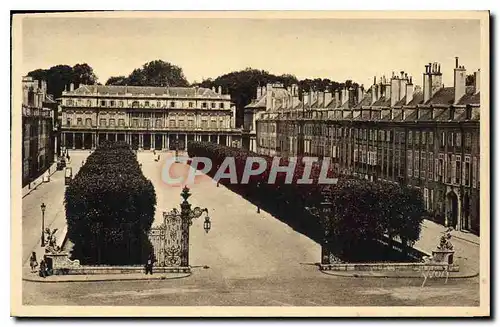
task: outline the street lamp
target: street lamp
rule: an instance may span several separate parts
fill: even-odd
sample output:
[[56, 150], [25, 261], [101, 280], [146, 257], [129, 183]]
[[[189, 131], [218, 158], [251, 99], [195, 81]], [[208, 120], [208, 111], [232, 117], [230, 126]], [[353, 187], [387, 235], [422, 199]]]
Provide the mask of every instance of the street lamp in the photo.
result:
[[40, 207], [41, 207], [42, 217], [41, 234], [41, 247], [44, 247], [45, 245], [44, 228], [44, 215], [46, 207], [46, 206], [43, 202]]
[[181, 250], [181, 266], [185, 267], [189, 267], [189, 228], [192, 224], [192, 220], [200, 217], [204, 212], [206, 215], [204, 225], [204, 229], [207, 234], [211, 227], [210, 217], [208, 215], [208, 209], [206, 208], [194, 207], [196, 208], [191, 209], [191, 204], [187, 200], [191, 195], [187, 186], [184, 186], [181, 195], [183, 199], [182, 203], [180, 204], [181, 210], [180, 214], [182, 223], [182, 230], [183, 236]]
[[211, 222], [207, 212], [207, 216], [205, 218], [204, 225], [204, 229], [207, 234], [210, 231], [211, 227]]
[[176, 139], [175, 142], [175, 159], [176, 157], [175, 162], [178, 163], [179, 163], [178, 154], [179, 141], [177, 137]]
[[332, 205], [329, 192], [324, 188], [321, 193], [322, 197], [322, 201], [320, 204], [320, 214], [324, 232], [323, 237], [323, 243], [321, 247], [321, 264], [325, 265], [330, 263], [330, 254], [328, 240], [329, 236], [329, 232], [331, 209]]

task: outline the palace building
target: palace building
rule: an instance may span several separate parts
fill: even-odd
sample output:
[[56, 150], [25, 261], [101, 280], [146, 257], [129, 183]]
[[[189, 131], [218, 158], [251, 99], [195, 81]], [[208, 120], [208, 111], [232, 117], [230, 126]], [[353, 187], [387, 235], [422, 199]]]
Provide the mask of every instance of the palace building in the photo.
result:
[[104, 140], [125, 141], [135, 149], [144, 150], [185, 150], [189, 140], [208, 141], [226, 145], [237, 146], [241, 140], [241, 130], [235, 127], [235, 109], [228, 94], [223, 94], [220, 86], [218, 90], [198, 87], [158, 87], [81, 85], [75, 89], [71, 84], [69, 90], [64, 91], [61, 98], [62, 114], [61, 142], [67, 149], [91, 149]]
[[410, 185], [421, 188], [429, 218], [444, 225], [479, 234], [479, 225], [480, 109], [480, 71], [475, 72], [475, 85], [466, 86], [466, 69], [456, 59], [453, 88], [442, 85], [442, 72], [438, 63], [427, 64], [423, 75], [423, 88], [413, 85], [413, 78], [402, 72], [389, 78], [374, 79], [373, 85], [366, 91], [362, 87], [338, 90], [333, 93], [312, 91], [304, 94], [300, 100], [296, 84], [286, 88], [278, 84], [270, 84], [257, 90], [257, 98], [245, 108], [244, 145], [261, 154], [286, 156], [307, 155], [321, 158], [330, 157], [338, 173], [373, 180], [382, 180]]
[[31, 77], [23, 77], [22, 84], [23, 97], [22, 102], [22, 183], [23, 187], [35, 179], [53, 163], [56, 138], [53, 128], [54, 124], [54, 111], [57, 107], [57, 102], [52, 99], [47, 93], [47, 86], [45, 81], [41, 81], [35, 80]]

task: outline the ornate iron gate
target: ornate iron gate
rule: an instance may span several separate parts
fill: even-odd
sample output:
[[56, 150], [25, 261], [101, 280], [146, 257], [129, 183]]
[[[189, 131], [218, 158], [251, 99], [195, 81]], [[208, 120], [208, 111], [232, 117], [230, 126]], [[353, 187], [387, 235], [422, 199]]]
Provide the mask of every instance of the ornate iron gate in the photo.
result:
[[165, 267], [180, 267], [182, 261], [182, 253], [181, 249], [182, 243], [182, 239], [185, 233], [182, 233], [182, 219], [180, 213], [177, 209], [173, 209], [170, 213], [164, 212], [163, 215], [164, 220], [163, 224], [152, 228], [149, 234], [149, 238], [153, 246], [155, 256], [157, 260], [155, 264], [156, 266]]

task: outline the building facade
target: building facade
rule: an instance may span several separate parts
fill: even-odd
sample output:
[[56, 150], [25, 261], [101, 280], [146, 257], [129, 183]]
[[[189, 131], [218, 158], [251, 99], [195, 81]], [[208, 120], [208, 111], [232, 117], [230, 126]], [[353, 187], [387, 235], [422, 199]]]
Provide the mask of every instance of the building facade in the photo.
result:
[[47, 91], [46, 82], [35, 80], [31, 77], [23, 77], [22, 82], [23, 99], [22, 104], [22, 179], [23, 187], [36, 178], [43, 172], [53, 163], [54, 159], [55, 139], [53, 131], [54, 109], [58, 104], [47, 95]]
[[338, 174], [352, 175], [371, 180], [380, 180], [402, 183], [420, 188], [423, 194], [425, 205], [431, 219], [441, 224], [479, 234], [479, 193], [480, 131], [479, 127], [480, 111], [480, 72], [475, 72], [475, 86], [466, 86], [466, 69], [458, 65], [457, 57], [454, 72], [454, 87], [444, 87], [439, 63], [426, 64], [422, 88], [414, 86], [412, 79], [403, 72], [390, 78], [374, 79], [374, 83], [366, 93], [363, 88], [338, 90], [333, 94], [326, 92], [309, 92], [297, 103], [294, 86], [287, 89], [281, 88], [288, 100], [275, 102], [274, 108], [262, 107], [261, 102], [268, 104], [267, 94], [279, 86], [271, 85], [248, 107], [256, 113], [255, 121], [256, 151], [261, 154], [286, 156], [303, 155], [318, 157], [330, 157]]
[[133, 149], [144, 150], [185, 150], [189, 140], [208, 141], [230, 146], [238, 146], [241, 141], [241, 130], [235, 127], [235, 108], [231, 102], [230, 95], [222, 94], [221, 90], [201, 88], [118, 86], [82, 85], [75, 90], [71, 84], [70, 89], [62, 93], [61, 143], [68, 149], [92, 149], [105, 140], [124, 141], [131, 145]]

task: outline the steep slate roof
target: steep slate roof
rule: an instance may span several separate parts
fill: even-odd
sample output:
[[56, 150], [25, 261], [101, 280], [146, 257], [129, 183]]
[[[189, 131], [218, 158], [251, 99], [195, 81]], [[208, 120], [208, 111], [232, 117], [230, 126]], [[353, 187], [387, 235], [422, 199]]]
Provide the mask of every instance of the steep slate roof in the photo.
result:
[[437, 91], [432, 98], [428, 100], [425, 104], [435, 104], [450, 105], [454, 103], [454, 98], [455, 94], [454, 87], [444, 87]]
[[466, 89], [466, 94], [459, 100], [458, 104], [462, 105], [473, 104], [480, 104], [480, 92], [476, 94], [475, 95], [475, 90], [473, 86], [468, 86]]
[[371, 102], [371, 94], [365, 94], [365, 95], [362, 100], [355, 105], [354, 108], [361, 108], [361, 106], [370, 106]]
[[68, 94], [95, 94], [93, 93], [116, 95], [124, 95], [128, 94], [137, 95], [153, 95], [157, 96], [162, 95], [170, 96], [189, 97], [199, 96], [211, 98], [222, 98], [223, 95], [219, 94], [208, 88], [180, 87], [165, 87], [143, 86], [126, 86], [104, 85], [81, 85], [80, 87], [72, 92], [68, 92]]
[[415, 93], [414, 91], [412, 102], [411, 100], [408, 104], [409, 106], [413, 106], [418, 104], [422, 104], [424, 99], [423, 92], [421, 91], [416, 91]]
[[372, 106], [380, 106], [385, 107], [390, 106], [390, 99], [386, 99], [385, 96], [381, 97], [381, 98], [374, 102]]

